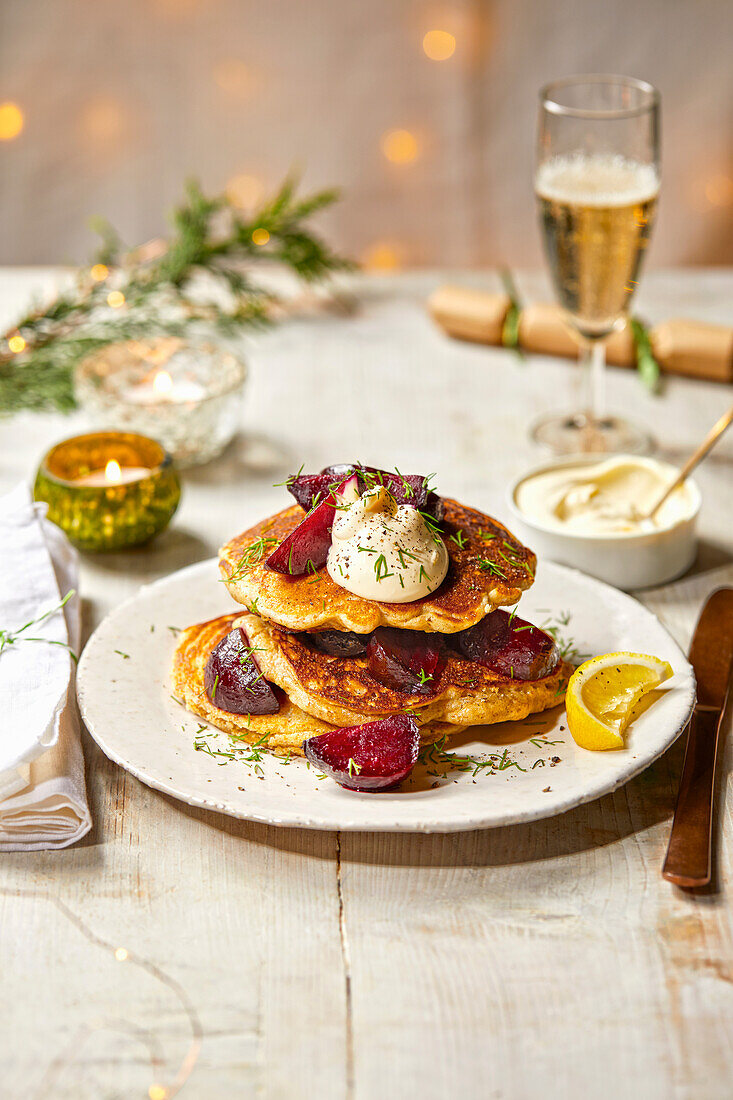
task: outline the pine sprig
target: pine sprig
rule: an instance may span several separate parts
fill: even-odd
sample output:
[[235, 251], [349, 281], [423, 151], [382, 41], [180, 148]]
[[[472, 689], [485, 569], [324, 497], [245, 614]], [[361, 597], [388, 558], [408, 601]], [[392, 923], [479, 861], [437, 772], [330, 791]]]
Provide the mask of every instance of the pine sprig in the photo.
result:
[[[194, 326], [209, 325], [230, 336], [243, 328], [271, 324], [275, 295], [251, 280], [250, 268], [264, 260], [287, 267], [306, 283], [321, 280], [336, 271], [350, 269], [353, 265], [332, 251], [309, 227], [308, 219], [338, 199], [336, 190], [325, 190], [303, 198], [296, 196], [296, 180], [289, 176], [273, 197], [249, 217], [224, 195], [207, 197], [194, 180], [186, 185], [184, 201], [172, 212], [170, 239], [153, 241], [133, 250], [126, 250], [112, 225], [98, 218], [92, 225], [102, 240], [91, 267], [80, 270], [72, 287], [58, 294], [51, 304], [30, 311], [0, 338], [0, 412], [10, 413], [23, 409], [55, 409], [66, 412], [74, 408], [73, 370], [80, 358], [109, 343], [156, 334], [183, 335]], [[206, 276], [216, 293], [202, 296], [202, 276]]]

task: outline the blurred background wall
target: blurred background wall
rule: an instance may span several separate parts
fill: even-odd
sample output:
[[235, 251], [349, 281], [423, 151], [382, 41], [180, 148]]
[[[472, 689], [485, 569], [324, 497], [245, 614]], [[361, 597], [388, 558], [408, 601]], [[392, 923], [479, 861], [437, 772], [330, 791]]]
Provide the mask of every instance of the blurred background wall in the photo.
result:
[[650, 256], [651, 265], [732, 263], [733, 252], [733, 0], [382, 0], [1, 0], [0, 16], [0, 263], [82, 262], [95, 244], [87, 222], [92, 213], [108, 216], [131, 246], [159, 233], [187, 175], [196, 174], [208, 190], [230, 189], [247, 205], [296, 165], [308, 188], [342, 185], [345, 199], [323, 222], [334, 244], [373, 267], [534, 265], [540, 262], [531, 184], [537, 89], [547, 80], [574, 72], [613, 71], [643, 77], [660, 87], [663, 97], [663, 185], [660, 218]]

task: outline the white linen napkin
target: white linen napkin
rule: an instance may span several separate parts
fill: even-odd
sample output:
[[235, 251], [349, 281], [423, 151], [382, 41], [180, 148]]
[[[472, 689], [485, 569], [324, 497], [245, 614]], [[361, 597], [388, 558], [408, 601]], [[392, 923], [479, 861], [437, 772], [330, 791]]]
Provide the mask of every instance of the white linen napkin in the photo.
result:
[[[45, 519], [45, 506], [34, 504], [27, 485], [20, 485], [0, 500], [0, 632], [0, 701], [0, 852], [63, 848], [82, 838], [92, 826], [86, 793], [79, 723], [74, 687], [74, 664], [68, 649], [78, 652], [80, 637], [80, 603], [78, 592], [59, 610], [63, 597], [78, 586], [78, 557], [61, 530]], [[25, 631], [15, 634], [26, 623], [32, 623]]]

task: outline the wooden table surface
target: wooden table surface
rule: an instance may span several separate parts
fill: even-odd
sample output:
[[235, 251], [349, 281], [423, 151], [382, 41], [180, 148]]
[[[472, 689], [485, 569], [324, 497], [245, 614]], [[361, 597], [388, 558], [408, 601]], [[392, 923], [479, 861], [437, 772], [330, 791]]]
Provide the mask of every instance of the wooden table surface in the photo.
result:
[[[733, 927], [729, 895], [733, 850], [732, 798], [720, 799], [718, 863], [714, 888], [695, 895], [675, 890], [660, 877], [681, 761], [681, 744], [620, 791], [562, 816], [524, 826], [447, 835], [364, 835], [281, 830], [197, 811], [149, 789], [108, 760], [84, 737], [94, 830], [82, 843], [65, 851], [4, 856], [0, 884], [2, 1009], [0, 1093], [5, 1096], [140, 1098], [172, 1096], [179, 1071], [185, 1098], [247, 1097], [382, 1100], [394, 1098], [728, 1098], [733, 1090]], [[421, 304], [441, 276], [423, 274], [358, 282], [359, 306], [350, 318], [320, 315], [290, 321], [250, 345], [251, 376], [241, 437], [217, 463], [185, 474], [184, 500], [172, 527], [147, 550], [83, 559], [81, 581], [87, 635], [109, 610], [143, 583], [213, 554], [224, 539], [280, 506], [283, 492], [271, 486], [304, 462], [307, 469], [350, 458], [422, 472], [436, 470], [442, 491], [504, 516], [503, 491], [509, 479], [537, 458], [527, 439], [527, 423], [545, 410], [574, 406], [577, 371], [570, 363], [537, 358], [521, 363], [511, 352], [451, 343], [432, 329]], [[733, 575], [733, 435], [698, 473], [703, 495], [700, 554], [691, 580], [641, 596], [686, 646], [705, 591]], [[666, 458], [682, 459], [731, 400], [731, 387], [672, 379], [661, 399], [647, 396], [631, 372], [612, 371], [610, 403], [652, 426]], [[685, 315], [732, 322], [733, 271], [650, 273], [642, 283], [639, 308], [648, 319]], [[0, 488], [30, 477], [47, 446], [81, 426], [82, 419], [23, 415], [1, 423]], [[8, 324], [34, 289], [49, 289], [55, 272], [0, 272], [0, 319]], [[544, 291], [539, 275], [519, 280], [527, 297]], [[730, 785], [730, 738], [720, 787]]]

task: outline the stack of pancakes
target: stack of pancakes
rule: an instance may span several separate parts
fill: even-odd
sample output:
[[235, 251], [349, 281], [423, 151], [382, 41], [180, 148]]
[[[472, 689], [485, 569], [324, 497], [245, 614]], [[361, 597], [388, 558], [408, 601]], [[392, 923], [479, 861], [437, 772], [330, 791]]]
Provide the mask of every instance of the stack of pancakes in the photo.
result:
[[[290, 576], [268, 569], [264, 559], [304, 518], [304, 510], [296, 505], [280, 512], [231, 540], [220, 552], [219, 568], [230, 595], [245, 609], [187, 629], [180, 638], [173, 665], [174, 694], [190, 709], [218, 728], [278, 752], [302, 752], [302, 741], [330, 729], [367, 723], [405, 712], [415, 716], [424, 743], [442, 739], [469, 726], [519, 719], [561, 703], [571, 668], [561, 660], [549, 675], [533, 682], [507, 677], [446, 647], [446, 664], [431, 690], [412, 693], [383, 685], [370, 675], [366, 657], [338, 657], [320, 651], [312, 642], [312, 633], [325, 630], [353, 632], [364, 636], [381, 626], [449, 635], [472, 626], [496, 608], [514, 605], [534, 580], [536, 556], [494, 519], [446, 498], [441, 529], [450, 560], [447, 576], [436, 592], [410, 603], [393, 604], [364, 599], [335, 584], [325, 568], [300, 576]], [[280, 712], [268, 715], [233, 715], [214, 706], [204, 688], [204, 670], [211, 651], [234, 627], [242, 627], [253, 649], [253, 656], [266, 680], [279, 689]]]

